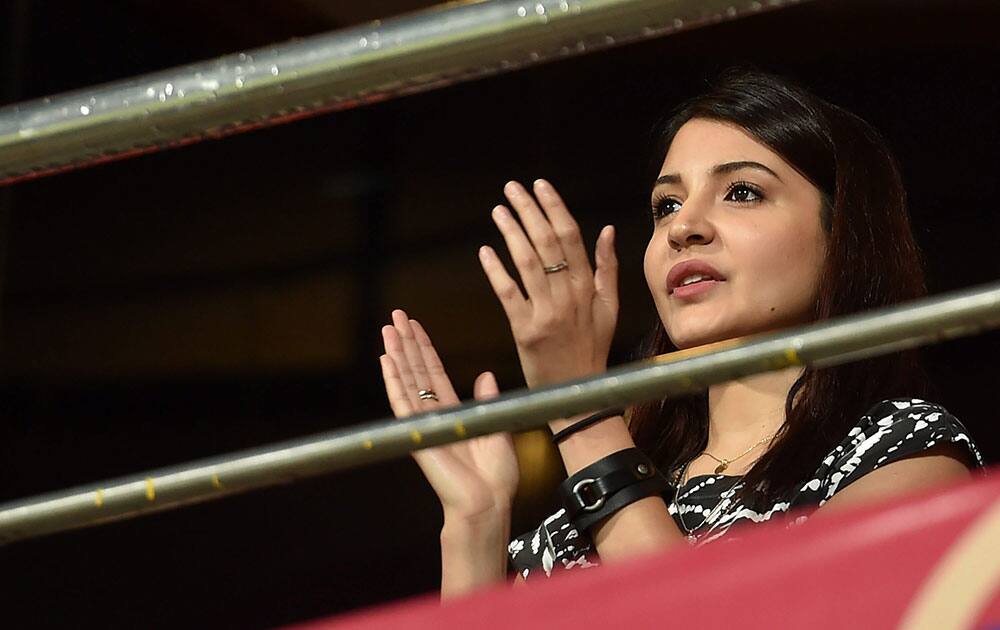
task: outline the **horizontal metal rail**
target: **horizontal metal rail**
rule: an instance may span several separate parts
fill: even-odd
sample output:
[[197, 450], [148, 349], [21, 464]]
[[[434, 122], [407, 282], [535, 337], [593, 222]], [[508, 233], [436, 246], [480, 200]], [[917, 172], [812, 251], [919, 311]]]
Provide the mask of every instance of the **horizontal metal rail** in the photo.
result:
[[712, 384], [794, 365], [831, 366], [1000, 327], [1000, 282], [767, 335], [740, 338], [674, 353], [613, 369], [599, 376], [530, 391], [515, 391], [486, 402], [465, 405], [401, 420], [388, 419], [309, 437], [84, 486], [0, 505], [0, 543], [127, 518], [258, 488], [399, 457], [418, 449], [500, 431], [520, 431], [544, 426], [550, 420], [600, 408], [628, 404], [698, 391]]
[[452, 2], [433, 9], [80, 90], [0, 108], [0, 185], [300, 119], [330, 111], [345, 109], [630, 42], [650, 38], [806, 1], [796, 0], [497, 0], [480, 2]]

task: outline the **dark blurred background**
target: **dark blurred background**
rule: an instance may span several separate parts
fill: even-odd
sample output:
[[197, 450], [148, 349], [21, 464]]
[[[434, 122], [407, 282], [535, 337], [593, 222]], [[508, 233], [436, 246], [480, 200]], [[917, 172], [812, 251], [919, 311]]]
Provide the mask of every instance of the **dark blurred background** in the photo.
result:
[[[704, 88], [705, 80], [732, 63], [748, 62], [803, 82], [822, 96], [856, 112], [884, 132], [903, 165], [917, 237], [926, 254], [932, 294], [999, 278], [997, 203], [997, 6], [994, 2], [822, 1], [319, 118], [0, 189], [2, 314], [2, 380], [0, 384], [0, 501], [388, 416], [377, 365], [380, 327], [398, 306], [426, 323], [460, 390], [467, 395], [474, 374], [492, 368], [505, 389], [523, 384], [506, 321], [479, 268], [475, 251], [483, 243], [502, 246], [488, 216], [506, 180], [547, 177], [560, 189], [591, 242], [605, 222], [619, 228], [623, 310], [612, 359], [626, 362], [655, 317], [640, 271], [646, 238], [653, 124], [671, 104]], [[439, 581], [439, 506], [415, 465], [408, 459], [94, 529], [0, 547], [3, 613], [19, 627], [94, 623], [106, 627], [269, 627], [435, 590]], [[1, 4], [0, 103], [11, 103], [385, 17], [432, 4], [421, 0], [358, 3], [329, 0], [36, 2], [9, 0]], [[941, 402], [966, 423], [992, 463], [1000, 456], [995, 406], [1000, 334], [993, 332], [926, 350]], [[524, 532], [548, 510], [559, 465], [539, 432], [518, 437], [526, 475], [513, 529]]]

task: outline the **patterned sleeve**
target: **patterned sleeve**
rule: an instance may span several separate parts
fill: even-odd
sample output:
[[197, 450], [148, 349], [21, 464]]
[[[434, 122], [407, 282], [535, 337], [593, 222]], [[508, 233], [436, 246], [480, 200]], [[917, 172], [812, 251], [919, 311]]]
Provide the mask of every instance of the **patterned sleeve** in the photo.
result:
[[936, 445], [950, 443], [962, 447], [967, 456], [967, 463], [976, 468], [985, 466], [982, 455], [963, 424], [940, 405], [913, 398], [898, 398], [880, 402], [869, 410], [850, 434], [847, 446], [829, 468], [823, 503], [836, 493], [871, 471], [906, 457], [927, 450]]
[[525, 580], [531, 575], [540, 575], [542, 570], [547, 578], [555, 567], [564, 570], [575, 568], [587, 568], [599, 565], [592, 543], [586, 535], [579, 532], [566, 517], [565, 509], [561, 509], [545, 519], [538, 528], [515, 538], [507, 547], [512, 566]]

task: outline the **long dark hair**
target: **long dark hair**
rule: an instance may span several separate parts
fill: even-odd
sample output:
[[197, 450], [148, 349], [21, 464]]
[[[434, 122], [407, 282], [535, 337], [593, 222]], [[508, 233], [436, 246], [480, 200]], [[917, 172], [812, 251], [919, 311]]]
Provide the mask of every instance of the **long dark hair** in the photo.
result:
[[[862, 119], [783, 78], [751, 68], [736, 67], [719, 74], [708, 92], [679, 104], [660, 128], [657, 155], [661, 164], [679, 127], [694, 117], [735, 124], [783, 158], [822, 192], [821, 221], [827, 236], [828, 253], [820, 280], [813, 320], [822, 320], [926, 296], [922, 257], [913, 236], [906, 207], [906, 196], [898, 166], [881, 135]], [[865, 411], [880, 400], [898, 396], [926, 397], [930, 386], [916, 351], [907, 351], [824, 369], [807, 368], [790, 389], [785, 405], [786, 422], [768, 450], [744, 476], [743, 499], [750, 504], [764, 505], [780, 499], [816, 470], [827, 453], [840, 442]], [[664, 471], [673, 471], [702, 452], [708, 441], [708, 391], [699, 394], [635, 406], [629, 410], [629, 426], [637, 446], [645, 450]], [[642, 352], [646, 357], [676, 350], [659, 319]]]

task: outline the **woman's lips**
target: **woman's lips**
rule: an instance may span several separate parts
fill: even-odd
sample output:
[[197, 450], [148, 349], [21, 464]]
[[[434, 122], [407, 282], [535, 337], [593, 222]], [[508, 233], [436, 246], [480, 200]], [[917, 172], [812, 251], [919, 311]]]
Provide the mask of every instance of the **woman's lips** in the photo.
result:
[[666, 282], [668, 293], [672, 293], [676, 289], [681, 286], [684, 280], [693, 276], [699, 275], [708, 279], [719, 281], [724, 281], [725, 277], [713, 266], [705, 260], [697, 259], [688, 259], [674, 265], [669, 271], [667, 275]]
[[703, 280], [689, 285], [675, 287], [670, 295], [679, 299], [687, 299], [704, 294], [710, 291], [717, 285], [725, 281], [715, 280]]

